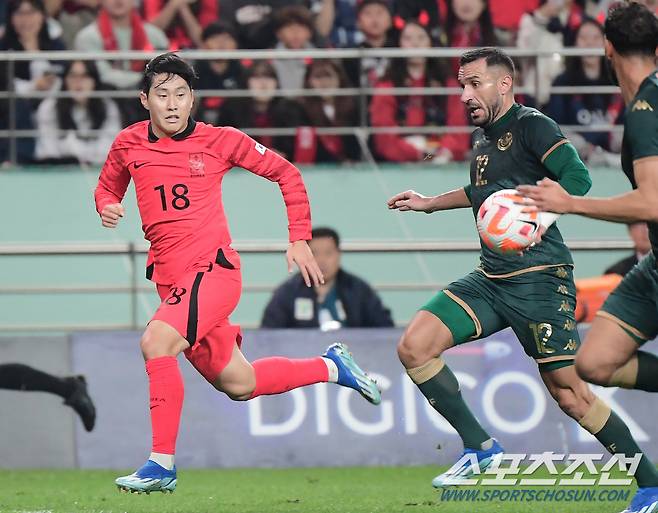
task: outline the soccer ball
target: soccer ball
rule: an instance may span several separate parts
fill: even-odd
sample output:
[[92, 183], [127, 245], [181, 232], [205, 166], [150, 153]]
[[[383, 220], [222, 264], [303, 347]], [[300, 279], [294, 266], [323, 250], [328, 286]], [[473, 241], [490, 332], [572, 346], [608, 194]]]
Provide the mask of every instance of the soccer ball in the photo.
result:
[[518, 253], [532, 244], [540, 227], [540, 216], [538, 212], [524, 213], [523, 208], [522, 198], [514, 189], [504, 189], [491, 194], [481, 205], [477, 214], [477, 228], [483, 244], [495, 252], [503, 255]]

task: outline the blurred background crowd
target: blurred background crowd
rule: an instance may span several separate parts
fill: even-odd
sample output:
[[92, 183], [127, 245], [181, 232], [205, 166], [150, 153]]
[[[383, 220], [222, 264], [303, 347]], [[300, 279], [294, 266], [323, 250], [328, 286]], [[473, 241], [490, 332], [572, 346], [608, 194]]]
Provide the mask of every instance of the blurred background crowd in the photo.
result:
[[[35, 52], [68, 50], [108, 52], [108, 60], [62, 60], [0, 61], [0, 86], [5, 94], [0, 101], [0, 163], [10, 159], [8, 134], [23, 129], [36, 136], [18, 137], [11, 158], [19, 163], [102, 163], [114, 136], [122, 127], [147, 117], [134, 95], [92, 94], [99, 91], [133, 92], [138, 89], [144, 61], [111, 61], [111, 53], [120, 50], [165, 50], [202, 49], [220, 52], [241, 49], [398, 48], [467, 47], [491, 45], [553, 52], [539, 59], [519, 57], [517, 83], [525, 92], [517, 100], [540, 109], [571, 130], [568, 135], [588, 165], [617, 165], [621, 141], [610, 125], [623, 123], [623, 108], [619, 94], [551, 94], [551, 86], [612, 86], [603, 56], [564, 57], [561, 52], [564, 47], [603, 48], [602, 24], [611, 1], [573, 0], [83, 0], [1, 0], [0, 4], [1, 50]], [[196, 119], [213, 124], [235, 126], [253, 133], [259, 141], [297, 163], [349, 163], [363, 159], [364, 148], [350, 127], [388, 128], [372, 133], [365, 144], [376, 160], [398, 162], [430, 161], [440, 164], [467, 159], [470, 145], [466, 115], [456, 95], [389, 94], [392, 87], [457, 87], [458, 58], [409, 57], [397, 58], [369, 56], [342, 60], [301, 58], [263, 60], [218, 58], [198, 61]], [[427, 127], [463, 128], [437, 134], [427, 133]], [[246, 89], [248, 96], [237, 97], [227, 92]], [[287, 129], [273, 135], [262, 135], [265, 129]], [[361, 88], [353, 94], [339, 94], [346, 88]], [[413, 127], [425, 127], [425, 132], [413, 133]], [[658, 1], [646, 0], [654, 10]]]

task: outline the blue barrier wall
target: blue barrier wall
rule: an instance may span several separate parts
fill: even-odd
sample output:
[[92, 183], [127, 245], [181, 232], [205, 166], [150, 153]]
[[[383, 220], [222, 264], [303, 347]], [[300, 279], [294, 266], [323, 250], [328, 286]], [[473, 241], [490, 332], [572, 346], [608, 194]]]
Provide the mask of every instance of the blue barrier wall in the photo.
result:
[[[187, 362], [180, 361], [187, 386], [178, 449], [178, 461], [181, 467], [235, 467], [448, 464], [462, 451], [461, 442], [450, 426], [430, 408], [401, 368], [394, 349], [400, 330], [347, 330], [331, 333], [312, 331], [265, 331], [245, 333], [244, 350], [249, 360], [269, 355], [308, 357], [321, 353], [335, 339], [346, 341], [361, 364], [378, 379], [384, 390], [382, 406], [374, 407], [349, 390], [324, 384], [274, 397], [265, 397], [246, 403], [234, 403], [207, 384]], [[542, 384], [534, 363], [526, 356], [511, 331], [504, 331], [493, 337], [449, 351], [446, 358], [461, 383], [463, 393], [486, 428], [502, 442], [508, 452], [604, 452], [593, 437], [568, 418], [555, 405]], [[142, 463], [150, 447], [147, 381], [138, 347], [139, 333], [84, 333], [71, 336], [72, 370], [87, 374], [91, 391], [98, 405], [98, 427], [92, 434], [86, 434], [78, 424], [76, 440], [76, 460], [81, 467], [132, 467]], [[617, 411], [652, 458], [658, 458], [654, 410], [646, 405], [656, 399], [642, 392], [597, 388], [597, 393]]]

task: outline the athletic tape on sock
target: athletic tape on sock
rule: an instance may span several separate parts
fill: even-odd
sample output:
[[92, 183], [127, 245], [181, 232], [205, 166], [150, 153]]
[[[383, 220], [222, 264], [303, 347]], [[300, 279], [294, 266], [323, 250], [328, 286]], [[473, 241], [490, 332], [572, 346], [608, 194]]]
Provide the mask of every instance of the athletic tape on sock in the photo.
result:
[[611, 408], [604, 402], [600, 398], [596, 397], [595, 401], [585, 415], [578, 421], [581, 426], [593, 435], [597, 434], [605, 425], [609, 418], [611, 413]]
[[638, 357], [635, 356], [621, 367], [614, 372], [610, 380], [610, 385], [630, 389], [635, 388], [637, 381], [639, 365], [638, 364]]
[[418, 385], [424, 383], [439, 373], [445, 365], [445, 362], [440, 358], [434, 358], [425, 364], [417, 368], [407, 369], [407, 373], [413, 382]]

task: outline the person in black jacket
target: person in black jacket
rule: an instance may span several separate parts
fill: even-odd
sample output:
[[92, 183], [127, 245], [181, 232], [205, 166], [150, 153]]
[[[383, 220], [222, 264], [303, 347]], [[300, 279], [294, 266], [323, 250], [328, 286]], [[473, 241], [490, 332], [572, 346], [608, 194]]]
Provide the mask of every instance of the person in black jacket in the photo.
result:
[[624, 276], [641, 260], [651, 251], [651, 244], [649, 239], [648, 228], [646, 222], [637, 222], [628, 225], [628, 229], [629, 235], [633, 242], [634, 246], [634, 253], [631, 255], [617, 262], [605, 270], [604, 274], [616, 274]]
[[379, 297], [365, 281], [341, 269], [340, 264], [341, 253], [339, 235], [331, 228], [315, 228], [312, 233], [312, 239], [309, 244], [325, 279], [325, 283], [318, 287], [308, 289], [299, 273], [289, 279], [276, 289], [264, 312], [261, 325], [262, 328], [320, 328], [324, 330], [346, 327], [393, 327], [390, 312], [382, 303]]

